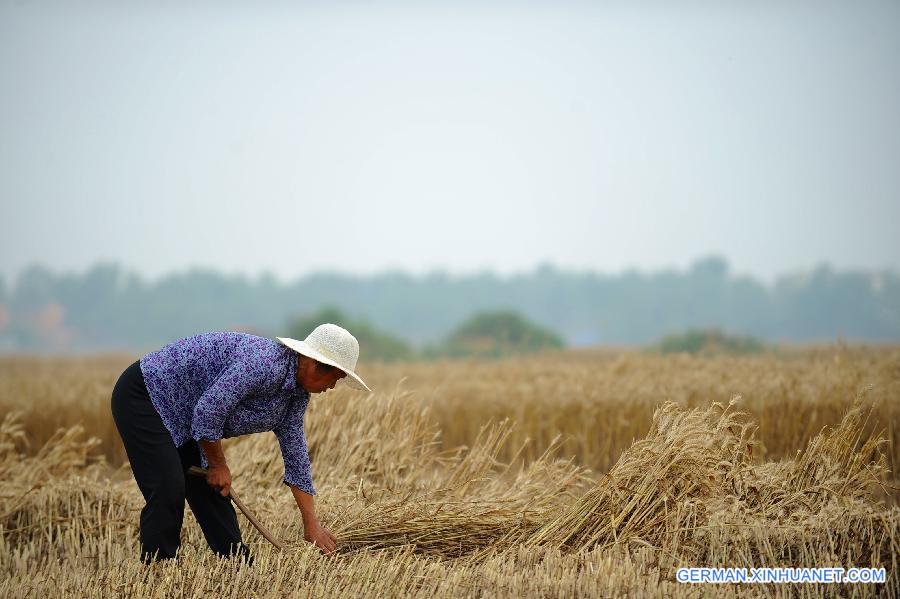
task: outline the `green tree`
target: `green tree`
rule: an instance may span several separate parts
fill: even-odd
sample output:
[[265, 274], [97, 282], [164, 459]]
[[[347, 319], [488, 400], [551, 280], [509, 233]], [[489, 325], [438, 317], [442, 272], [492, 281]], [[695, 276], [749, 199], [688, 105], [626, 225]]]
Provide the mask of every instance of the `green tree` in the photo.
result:
[[662, 353], [674, 353], [681, 352], [704, 355], [716, 355], [720, 354], [737, 355], [759, 353], [764, 349], [764, 344], [752, 337], [727, 334], [717, 329], [693, 329], [685, 332], [666, 336], [658, 344], [656, 349]]
[[428, 352], [433, 355], [495, 357], [512, 354], [519, 354], [551, 349], [561, 349], [564, 344], [558, 335], [529, 321], [518, 313], [510, 310], [478, 312], [460, 325], [443, 343]]
[[336, 307], [329, 305], [321, 308], [313, 314], [295, 317], [287, 324], [288, 336], [298, 339], [304, 339], [318, 326], [324, 323], [330, 323], [338, 325], [346, 329], [357, 338], [360, 345], [360, 358], [390, 361], [411, 359], [415, 357], [415, 353], [411, 346], [404, 340], [379, 329], [364, 319], [353, 319]]

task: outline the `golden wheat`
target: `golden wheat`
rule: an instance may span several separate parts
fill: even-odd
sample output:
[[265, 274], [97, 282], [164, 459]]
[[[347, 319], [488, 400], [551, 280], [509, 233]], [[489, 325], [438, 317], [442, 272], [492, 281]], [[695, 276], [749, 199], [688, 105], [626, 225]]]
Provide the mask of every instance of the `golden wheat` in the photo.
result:
[[[636, 353], [574, 352], [499, 361], [371, 365], [365, 375], [377, 391], [368, 397], [344, 390], [314, 397], [306, 417], [320, 520], [338, 536], [338, 552], [325, 557], [303, 540], [299, 512], [281, 482], [282, 464], [274, 434], [258, 434], [227, 441], [226, 448], [236, 488], [266, 526], [287, 543], [285, 552], [274, 551], [245, 521], [241, 528], [258, 557], [253, 567], [213, 556], [193, 518], [186, 518], [180, 560], [143, 568], [138, 562], [137, 523], [143, 501], [127, 466], [107, 408], [113, 383], [132, 357], [0, 359], [0, 596], [50, 596], [410, 596], [696, 596], [712, 592], [725, 596], [899, 596], [900, 508], [895, 507], [898, 459], [895, 440], [900, 382], [900, 354], [896, 350], [836, 348], [746, 358], [660, 357]], [[680, 566], [884, 566], [890, 578], [885, 585], [718, 585], [713, 588], [678, 584], [673, 573]]]

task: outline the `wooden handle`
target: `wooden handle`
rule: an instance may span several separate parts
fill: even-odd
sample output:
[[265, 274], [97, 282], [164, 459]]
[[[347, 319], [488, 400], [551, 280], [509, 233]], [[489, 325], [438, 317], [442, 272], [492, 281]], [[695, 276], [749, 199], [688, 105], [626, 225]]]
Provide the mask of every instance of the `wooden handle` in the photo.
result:
[[[244, 515], [259, 532], [265, 538], [279, 550], [283, 550], [283, 544], [278, 540], [261, 524], [247, 507], [242, 502], [232, 488], [229, 491], [229, 497], [234, 502]], [[188, 473], [192, 475], [205, 477], [207, 474], [207, 470], [196, 466], [192, 466], [188, 469]]]

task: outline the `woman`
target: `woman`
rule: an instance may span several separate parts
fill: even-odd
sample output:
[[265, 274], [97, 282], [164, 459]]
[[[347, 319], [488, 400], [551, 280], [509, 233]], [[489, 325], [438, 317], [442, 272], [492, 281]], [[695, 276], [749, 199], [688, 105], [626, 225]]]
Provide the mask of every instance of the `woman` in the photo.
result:
[[[145, 562], [174, 557], [179, 546], [185, 498], [189, 504], [211, 549], [221, 555], [239, 554], [251, 564], [253, 559], [242, 539], [236, 515], [228, 497], [232, 479], [221, 445], [222, 438], [273, 430], [278, 440], [285, 465], [284, 483], [289, 486], [301, 513], [305, 538], [328, 554], [336, 548], [335, 535], [320, 525], [314, 511], [312, 475], [304, 429], [304, 416], [311, 394], [325, 392], [341, 380], [352, 388], [371, 391], [355, 372], [360, 345], [348, 331], [334, 324], [321, 324], [303, 341], [287, 338], [270, 339], [239, 332], [211, 332], [183, 338], [140, 358], [123, 372], [112, 391], [112, 413], [138, 485], [146, 501], [140, 517], [141, 560]], [[206, 480], [185, 473], [190, 466], [207, 467]]]

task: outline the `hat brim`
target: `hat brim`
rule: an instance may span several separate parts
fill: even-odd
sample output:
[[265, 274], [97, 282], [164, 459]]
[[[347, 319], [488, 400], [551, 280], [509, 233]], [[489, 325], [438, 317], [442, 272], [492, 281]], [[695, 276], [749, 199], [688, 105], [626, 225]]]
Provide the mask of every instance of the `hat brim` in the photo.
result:
[[322, 363], [333, 366], [345, 372], [347, 376], [342, 378], [338, 382], [358, 390], [364, 390], [370, 392], [372, 391], [361, 378], [353, 370], [348, 370], [339, 364], [314, 349], [303, 341], [290, 338], [286, 338], [276, 337], [276, 339], [284, 345], [299, 353]]

